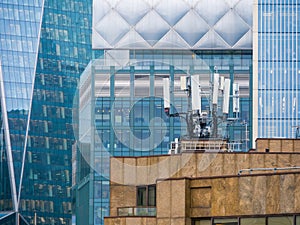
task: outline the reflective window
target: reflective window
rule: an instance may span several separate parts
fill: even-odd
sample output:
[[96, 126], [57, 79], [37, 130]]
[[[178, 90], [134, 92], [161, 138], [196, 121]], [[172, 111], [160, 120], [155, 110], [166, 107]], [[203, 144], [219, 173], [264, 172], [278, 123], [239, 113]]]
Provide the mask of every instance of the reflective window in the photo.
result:
[[240, 221], [240, 225], [266, 225], [266, 218], [241, 218]]
[[211, 225], [211, 220], [198, 220], [200, 221], [196, 221], [195, 220], [194, 225]]
[[238, 219], [214, 219], [213, 221], [213, 225], [238, 225]]
[[137, 190], [137, 206], [146, 206], [147, 204], [147, 187], [138, 187]]
[[151, 185], [149, 186], [137, 187], [137, 206], [156, 206], [156, 187], [155, 185]]
[[294, 217], [296, 218], [296, 225], [300, 225], [300, 216], [299, 216]]
[[268, 224], [277, 225], [293, 225], [293, 217], [268, 217]]

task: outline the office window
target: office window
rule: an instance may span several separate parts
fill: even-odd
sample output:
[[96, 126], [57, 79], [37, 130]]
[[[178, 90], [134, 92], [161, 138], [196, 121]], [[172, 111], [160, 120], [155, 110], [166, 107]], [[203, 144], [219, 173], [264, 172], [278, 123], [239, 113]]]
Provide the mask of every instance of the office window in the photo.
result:
[[137, 187], [137, 206], [156, 206], [156, 187], [155, 185], [151, 185], [149, 186], [145, 186]]
[[293, 217], [268, 217], [268, 224], [277, 225], [293, 225]]
[[214, 219], [213, 224], [214, 225], [238, 225], [238, 220], [237, 218], [233, 218], [231, 219]]
[[211, 220], [198, 220], [200, 221], [196, 221], [195, 220], [194, 225], [211, 225]]
[[140, 206], [146, 206], [147, 204], [147, 200], [146, 202], [147, 196], [146, 198], [147, 194], [147, 187], [138, 187], [137, 190], [137, 205]]
[[265, 225], [266, 223], [266, 218], [241, 218], [240, 223], [240, 225]]
[[148, 189], [148, 206], [156, 206], [156, 186], [149, 186]]
[[300, 216], [297, 216], [296, 219], [296, 225], [300, 225]]

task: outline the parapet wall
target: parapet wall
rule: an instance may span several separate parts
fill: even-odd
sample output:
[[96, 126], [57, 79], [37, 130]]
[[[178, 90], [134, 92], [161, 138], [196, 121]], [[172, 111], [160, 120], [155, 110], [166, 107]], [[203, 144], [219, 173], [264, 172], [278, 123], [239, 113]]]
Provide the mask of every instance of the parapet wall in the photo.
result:
[[[153, 156], [143, 157], [121, 157], [111, 158], [111, 201], [110, 208], [111, 216], [117, 216], [117, 208], [122, 207], [131, 207], [136, 205], [136, 186], [156, 184], [157, 180], [180, 179], [192, 179], [231, 176], [237, 176], [240, 170], [254, 168], [276, 168], [300, 166], [300, 153], [275, 152], [273, 153], [256, 152], [250, 153], [233, 153], [229, 152], [211, 153], [205, 153], [196, 152], [192, 153], [184, 153], [176, 155]], [[271, 170], [269, 171], [251, 171], [252, 174], [258, 173], [267, 174], [275, 173]], [[300, 170], [295, 168], [287, 171], [276, 171], [276, 174], [287, 172], [294, 173]], [[251, 188], [255, 188], [255, 184], [251, 184]], [[246, 189], [247, 193], [246, 185], [242, 187]], [[246, 171], [243, 175], [248, 173]]]
[[296, 152], [300, 153], [300, 139], [292, 139], [280, 138], [268, 139], [262, 138], [258, 138], [256, 141], [256, 151], [259, 152]]

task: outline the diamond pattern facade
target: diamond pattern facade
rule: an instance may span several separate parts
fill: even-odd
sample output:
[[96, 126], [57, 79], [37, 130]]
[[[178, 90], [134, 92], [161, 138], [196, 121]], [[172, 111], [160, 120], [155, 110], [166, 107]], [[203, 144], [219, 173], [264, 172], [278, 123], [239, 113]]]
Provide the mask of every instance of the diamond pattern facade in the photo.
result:
[[93, 28], [92, 43], [94, 49], [199, 49], [252, 49], [252, 0], [145, 0], [94, 0], [93, 15]]

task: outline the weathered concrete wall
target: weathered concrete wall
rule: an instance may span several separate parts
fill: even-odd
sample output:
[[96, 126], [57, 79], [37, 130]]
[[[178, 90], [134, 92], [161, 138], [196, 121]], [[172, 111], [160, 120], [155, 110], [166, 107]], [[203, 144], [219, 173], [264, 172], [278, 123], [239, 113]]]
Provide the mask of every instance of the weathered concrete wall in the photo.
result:
[[259, 152], [266, 152], [266, 148], [267, 150], [268, 148], [269, 152], [300, 152], [300, 139], [283, 139], [279, 138], [273, 139], [265, 139], [261, 138], [263, 139], [257, 139], [256, 142], [256, 151]]
[[214, 176], [237, 175], [240, 169], [259, 168], [272, 168], [285, 167], [300, 166], [300, 153], [282, 153], [281, 152], [268, 154], [262, 153], [185, 153], [177, 155], [143, 157], [113, 158], [111, 160], [111, 184], [123, 184], [136, 186], [141, 185], [155, 184], [157, 179], [162, 179], [188, 177], [190, 178], [197, 177]]
[[122, 217], [124, 218], [120, 217], [116, 218], [111, 217], [109, 218], [105, 218], [104, 220], [104, 224], [107, 225], [156, 225], [156, 218], [144, 217]]
[[[157, 219], [167, 221], [175, 218], [184, 220], [188, 218], [233, 216], [273, 214], [298, 213], [300, 205], [300, 173], [282, 174], [256, 175], [236, 177], [224, 177], [201, 179], [179, 179], [162, 181], [158, 183]], [[184, 197], [185, 203], [182, 202]]]
[[[257, 152], [245, 153], [186, 153], [175, 155], [140, 157], [129, 157], [111, 158], [111, 203], [110, 208], [111, 216], [117, 216], [117, 207], [132, 207], [136, 205], [136, 186], [157, 184], [157, 224], [190, 224], [190, 217], [213, 216], [290, 213], [300, 211], [300, 179], [299, 174], [249, 176], [235, 177], [241, 169], [258, 168], [274, 168], [300, 166], [300, 140], [272, 139], [257, 139]], [[128, 225], [128, 221], [114, 218], [112, 224]], [[264, 153], [266, 148], [270, 148], [270, 153]], [[264, 173], [274, 173], [274, 171], [264, 171]], [[295, 169], [287, 172], [300, 172]], [[141, 219], [138, 225], [145, 222]], [[233, 176], [227, 179], [223, 176]], [[280, 173], [287, 171], [276, 171]], [[263, 173], [260, 171], [253, 173]]]
[[136, 205], [136, 186], [119, 185], [115, 184], [117, 185], [111, 185], [110, 192], [110, 215], [113, 216], [117, 216], [117, 208], [126, 207], [131, 206], [131, 207]]
[[[133, 217], [105, 218], [105, 225], [149, 225], [155, 224], [160, 225], [191, 225], [191, 219], [201, 217], [244, 216], [271, 214], [299, 213], [300, 207], [300, 173], [290, 173], [288, 174], [262, 174], [243, 176], [213, 177], [211, 178], [189, 178], [161, 180], [157, 182], [157, 216], [152, 218], [150, 217]], [[120, 205], [124, 203], [120, 200]], [[132, 195], [129, 193], [128, 198]]]
[[191, 224], [189, 218], [188, 220], [190, 208], [190, 190], [188, 185], [189, 181], [185, 179], [180, 179], [176, 180], [168, 180], [157, 183], [157, 224], [172, 225], [170, 224], [187, 225]]

